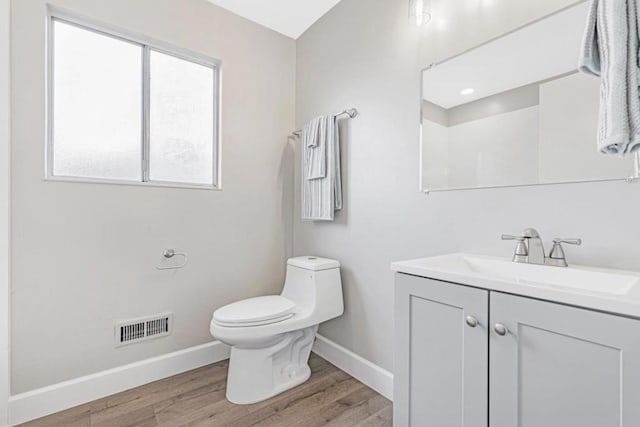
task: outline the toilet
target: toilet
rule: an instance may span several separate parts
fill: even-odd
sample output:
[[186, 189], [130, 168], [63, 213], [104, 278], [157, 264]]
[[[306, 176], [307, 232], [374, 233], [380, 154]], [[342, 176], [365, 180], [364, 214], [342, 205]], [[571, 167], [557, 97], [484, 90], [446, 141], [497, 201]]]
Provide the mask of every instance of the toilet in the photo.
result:
[[249, 404], [259, 402], [281, 393], [306, 381], [311, 376], [308, 360], [319, 324], [343, 314], [344, 310], [339, 261], [311, 256], [289, 258], [283, 292], [279, 295], [262, 296], [239, 301], [220, 308], [213, 313], [210, 329], [212, 336], [231, 347], [226, 396], [229, 401], [238, 404]]

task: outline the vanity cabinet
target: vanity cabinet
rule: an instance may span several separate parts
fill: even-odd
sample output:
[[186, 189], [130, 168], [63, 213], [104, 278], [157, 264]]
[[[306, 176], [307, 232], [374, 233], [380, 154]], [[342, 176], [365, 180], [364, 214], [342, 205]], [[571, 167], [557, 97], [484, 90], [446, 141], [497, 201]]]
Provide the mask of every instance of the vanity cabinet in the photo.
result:
[[398, 273], [396, 277], [396, 290], [394, 426], [481, 427], [593, 427], [640, 426], [640, 320], [467, 286]]
[[495, 292], [490, 293], [490, 321], [492, 325], [500, 322], [508, 331], [503, 337], [491, 329], [489, 341], [490, 355], [490, 426], [495, 427], [525, 426], [530, 427], [595, 427], [640, 426], [640, 320]]
[[488, 389], [488, 348], [487, 331], [489, 316], [489, 292], [482, 290], [398, 273], [396, 283], [395, 313], [396, 319], [395, 330], [394, 407], [394, 426], [487, 427]]

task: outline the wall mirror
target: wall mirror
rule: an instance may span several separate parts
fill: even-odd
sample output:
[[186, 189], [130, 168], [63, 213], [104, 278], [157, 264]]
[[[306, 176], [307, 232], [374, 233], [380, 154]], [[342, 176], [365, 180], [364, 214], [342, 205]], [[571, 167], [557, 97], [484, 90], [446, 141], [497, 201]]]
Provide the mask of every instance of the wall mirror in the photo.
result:
[[421, 187], [428, 191], [624, 179], [632, 169], [632, 159], [603, 155], [596, 150], [596, 139], [599, 111], [599, 79], [578, 73], [577, 68], [579, 49], [586, 21], [588, 4], [583, 1], [461, 54], [428, 67], [422, 71], [421, 107]]

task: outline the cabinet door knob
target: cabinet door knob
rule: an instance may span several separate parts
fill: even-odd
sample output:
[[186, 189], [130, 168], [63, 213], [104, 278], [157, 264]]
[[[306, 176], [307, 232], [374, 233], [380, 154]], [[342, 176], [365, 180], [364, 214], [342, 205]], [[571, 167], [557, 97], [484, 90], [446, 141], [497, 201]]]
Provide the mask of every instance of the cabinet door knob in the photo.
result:
[[475, 328], [478, 324], [478, 322], [476, 318], [472, 316], [467, 316], [465, 320], [467, 325], [470, 327]]
[[497, 322], [494, 326], [494, 330], [497, 335], [501, 336], [505, 336], [508, 332], [508, 331], [507, 327], [502, 324], [498, 323]]

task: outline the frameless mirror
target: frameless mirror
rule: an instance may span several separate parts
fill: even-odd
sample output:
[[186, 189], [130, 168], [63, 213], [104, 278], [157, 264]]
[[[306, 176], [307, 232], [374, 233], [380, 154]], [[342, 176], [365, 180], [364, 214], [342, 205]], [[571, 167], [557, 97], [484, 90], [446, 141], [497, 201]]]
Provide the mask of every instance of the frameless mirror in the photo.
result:
[[632, 159], [605, 155], [598, 152], [596, 146], [599, 111], [599, 79], [578, 73], [577, 68], [579, 49], [586, 21], [588, 4], [583, 1], [461, 54], [428, 67], [422, 71], [421, 146], [421, 186], [426, 191], [624, 179], [632, 168]]

